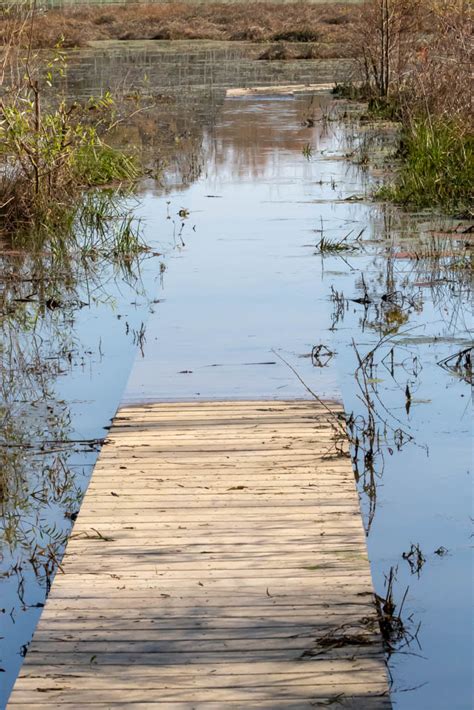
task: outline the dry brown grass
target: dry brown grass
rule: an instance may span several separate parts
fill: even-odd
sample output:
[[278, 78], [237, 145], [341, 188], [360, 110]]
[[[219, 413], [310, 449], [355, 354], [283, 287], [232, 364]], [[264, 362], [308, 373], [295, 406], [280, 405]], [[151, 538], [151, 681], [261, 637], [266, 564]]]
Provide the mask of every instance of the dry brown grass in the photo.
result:
[[438, 206], [456, 215], [473, 216], [472, 188], [474, 177], [474, 128], [472, 102], [473, 24], [474, 11], [471, 0], [365, 0], [350, 30], [361, 82], [354, 88], [370, 100], [369, 107], [373, 116], [400, 119], [403, 130], [399, 153], [402, 159], [395, 181], [380, 192], [384, 197], [420, 208]]
[[472, 115], [473, 8], [470, 0], [368, 0], [356, 11], [354, 20], [349, 29], [349, 40], [359, 67], [359, 76], [376, 96], [395, 100], [406, 115], [427, 115], [439, 117], [452, 121], [456, 119], [469, 123]]
[[413, 113], [415, 108], [432, 116], [440, 117], [463, 124], [463, 130], [473, 131], [472, 97], [473, 37], [473, 24], [474, 10], [470, 0], [428, 0], [424, 24], [429, 26], [430, 32], [422, 37], [416, 51], [410, 52], [403, 75], [397, 77], [399, 95], [405, 110]]
[[[310, 5], [303, 2], [280, 4], [260, 2], [246, 4], [234, 3], [185, 4], [179, 3], [74, 7], [40, 13], [37, 19], [34, 36], [34, 47], [51, 47], [62, 40], [65, 47], [83, 46], [92, 41], [109, 40], [200, 40], [269, 42], [288, 41], [317, 42], [338, 46], [338, 56], [346, 56], [350, 49], [347, 40], [347, 29], [354, 18], [355, 9], [353, 5], [333, 4]], [[8, 33], [8, 20], [4, 19], [0, 27], [0, 43]]]

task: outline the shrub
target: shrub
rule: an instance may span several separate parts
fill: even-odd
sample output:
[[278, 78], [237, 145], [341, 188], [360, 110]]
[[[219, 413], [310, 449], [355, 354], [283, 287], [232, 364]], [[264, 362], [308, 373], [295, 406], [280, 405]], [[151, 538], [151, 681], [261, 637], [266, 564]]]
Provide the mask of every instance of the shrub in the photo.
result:
[[[367, 0], [360, 8], [358, 20], [352, 30], [352, 40], [360, 69], [361, 87], [356, 84], [352, 87], [354, 94], [368, 100], [370, 117], [401, 121], [402, 137], [399, 153], [402, 161], [395, 183], [381, 189], [379, 194], [403, 203], [423, 207], [436, 205], [452, 211], [468, 212], [472, 203], [473, 157], [473, 131], [471, 103], [472, 31], [472, 5], [466, 0]], [[339, 93], [349, 94], [346, 86], [338, 87]]]
[[20, 228], [40, 226], [44, 229], [55, 229], [79, 203], [82, 192], [87, 187], [134, 180], [139, 173], [136, 163], [132, 158], [106, 144], [100, 136], [95, 126], [85, 124], [81, 119], [79, 107], [61, 102], [57, 108], [41, 112], [40, 100], [41, 96], [38, 89], [29, 87], [28, 91], [21, 91], [9, 100], [0, 102], [0, 134], [2, 169], [0, 180], [0, 214], [3, 230], [10, 231]]
[[67, 70], [65, 56], [60, 46], [56, 47], [47, 60], [35, 56], [31, 50], [31, 39], [36, 19], [35, 4], [15, 9], [9, 42], [3, 47], [0, 63], [0, 194], [0, 229], [4, 234], [31, 229], [54, 234], [59, 228], [67, 231], [71, 229], [85, 189], [95, 186], [134, 181], [139, 175], [137, 163], [133, 158], [107, 144], [104, 138], [108, 128], [117, 124], [116, 107], [113, 99], [108, 93], [96, 100], [90, 100], [85, 107], [61, 97], [60, 87]]

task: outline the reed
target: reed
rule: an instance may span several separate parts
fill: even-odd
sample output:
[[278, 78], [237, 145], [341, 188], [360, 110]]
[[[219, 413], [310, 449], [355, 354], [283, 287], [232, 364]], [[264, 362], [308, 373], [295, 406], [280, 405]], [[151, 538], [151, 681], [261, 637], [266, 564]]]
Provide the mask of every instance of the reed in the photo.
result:
[[474, 182], [474, 135], [455, 122], [443, 118], [431, 119], [427, 117], [413, 120], [404, 130], [401, 143], [402, 161], [394, 181], [383, 186], [377, 193], [379, 197], [399, 203], [412, 205], [419, 208], [438, 206], [459, 216], [469, 217], [472, 213], [472, 189]]

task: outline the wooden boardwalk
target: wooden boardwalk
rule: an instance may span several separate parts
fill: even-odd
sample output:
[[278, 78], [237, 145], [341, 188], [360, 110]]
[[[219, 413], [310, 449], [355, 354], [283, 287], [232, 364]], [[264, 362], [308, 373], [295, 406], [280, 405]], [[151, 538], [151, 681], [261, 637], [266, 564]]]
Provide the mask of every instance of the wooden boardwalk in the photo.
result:
[[64, 574], [59, 572], [8, 707], [37, 708], [123, 707], [169, 709], [298, 709], [330, 706], [368, 710], [390, 707], [382, 647], [373, 601], [373, 591], [363, 528], [350, 460], [336, 451], [326, 410], [312, 401], [289, 402], [230, 402], [163, 404], [124, 408], [119, 412], [96, 467], [64, 559]]

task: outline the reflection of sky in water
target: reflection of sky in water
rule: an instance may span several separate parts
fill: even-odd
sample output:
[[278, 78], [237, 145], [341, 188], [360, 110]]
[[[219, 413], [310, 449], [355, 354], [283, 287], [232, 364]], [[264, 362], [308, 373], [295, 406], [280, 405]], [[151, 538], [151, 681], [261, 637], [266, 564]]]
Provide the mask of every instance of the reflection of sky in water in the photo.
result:
[[[312, 255], [322, 221], [329, 236], [368, 226], [364, 237], [378, 236], [381, 227], [373, 206], [363, 203], [342, 202], [338, 199], [364, 191], [358, 171], [333, 155], [341, 147], [337, 135], [320, 136], [320, 128], [302, 129], [301, 118], [308, 99], [234, 99], [226, 101], [216, 127], [205, 134], [207, 162], [203, 176], [186, 190], [164, 196], [146, 193], [139, 213], [146, 219], [146, 237], [168, 253], [162, 289], [160, 285], [159, 259], [150, 260], [144, 267], [144, 279], [153, 297], [164, 300], [149, 309], [143, 297], [136, 297], [126, 288], [116, 294], [116, 307], [98, 306], [78, 312], [75, 328], [84, 350], [92, 350], [91, 360], [58, 381], [57, 396], [72, 403], [74, 431], [78, 437], [101, 437], [121, 397], [136, 350], [124, 324], [128, 321], [131, 331], [146, 322], [145, 357], [137, 353], [123, 401], [222, 398], [288, 398], [309, 396], [291, 372], [271, 350], [280, 352], [319, 395], [343, 396], [346, 411], [361, 410], [352, 378], [356, 363], [350, 340], [354, 337], [363, 353], [378, 339], [373, 331], [360, 332], [361, 305], [351, 304], [335, 332], [328, 332], [332, 307], [328, 297], [331, 283], [349, 298], [359, 296], [355, 283], [362, 269], [373, 290], [377, 282], [371, 246], [364, 255], [322, 258]], [[458, 347], [442, 338], [436, 342], [408, 344], [404, 355], [417, 355], [423, 365], [422, 376], [412, 385], [414, 392], [409, 422], [405, 410], [404, 388], [409, 377], [400, 367], [395, 367], [398, 384], [382, 369], [376, 372], [386, 408], [417, 436], [417, 442], [386, 458], [385, 471], [378, 488], [377, 510], [369, 538], [369, 548], [377, 591], [383, 592], [383, 576], [392, 564], [399, 564], [398, 597], [410, 585], [405, 611], [423, 624], [419, 636], [423, 648], [412, 649], [429, 660], [410, 655], [396, 656], [391, 664], [396, 690], [427, 684], [412, 693], [393, 694], [398, 708], [470, 708], [469, 576], [471, 569], [468, 561], [470, 481], [470, 425], [467, 388], [435, 364]], [[411, 314], [407, 327], [420, 326], [410, 336], [451, 335], [426, 290], [423, 312]], [[428, 559], [419, 579], [411, 576], [400, 554], [417, 542]], [[326, 343], [338, 353], [327, 368], [314, 368], [306, 356], [318, 343]], [[34, 613], [16, 613], [18, 646], [30, 638]], [[171, 251], [182, 223], [177, 213], [182, 207], [190, 211], [182, 235], [185, 246]], [[314, 158], [306, 161], [301, 151], [307, 143], [313, 144]], [[440, 559], [432, 552], [443, 544], [451, 553]], [[404, 261], [397, 266], [400, 277], [412, 267]], [[39, 592], [32, 588], [30, 602], [36, 602]], [[18, 654], [9, 662], [18, 664]]]
[[[273, 349], [279, 350], [312, 379], [316, 371], [305, 357], [319, 341], [329, 305], [316, 302], [326, 294], [326, 286], [319, 281], [320, 261], [308, 259], [321, 219], [331, 222], [337, 210], [337, 225], [348, 223], [348, 232], [362, 207], [349, 204], [314, 203], [315, 198], [334, 199], [330, 178], [345, 179], [344, 194], [350, 194], [361, 184], [351, 184], [351, 173], [342, 161], [305, 161], [301, 151], [305, 141], [318, 142], [317, 130], [300, 130], [299, 111], [303, 103], [288, 99], [259, 101], [229, 99], [213, 135], [210, 161], [203, 177], [182, 194], [170, 197], [174, 213], [182, 206], [190, 212], [183, 237], [186, 245], [181, 254], [171, 258], [165, 280], [165, 303], [148, 322], [146, 356], [136, 361], [126, 393], [127, 400], [150, 399], [248, 397], [296, 397], [302, 390], [291, 371], [274, 356]], [[142, 210], [148, 224], [159, 223], [166, 211], [165, 200], [146, 196]], [[338, 392], [332, 369], [326, 368], [317, 384], [320, 392], [328, 395]], [[271, 361], [275, 365], [249, 365]]]
[[[76, 310], [71, 331], [75, 365], [65, 369], [64, 374], [52, 380], [53, 390], [52, 395], [70, 415], [70, 424], [63, 435], [72, 440], [86, 440], [104, 437], [125, 386], [136, 351], [132, 335], [148, 317], [147, 298], [121, 281], [117, 283], [110, 273], [108, 283], [97, 295], [99, 301], [89, 307]], [[41, 610], [36, 606], [44, 601], [44, 591], [35, 581], [29, 564], [24, 562], [25, 554], [18, 550], [12, 557], [6, 545], [1, 548], [0, 575], [9, 571], [18, 559], [24, 569], [0, 581], [0, 667], [7, 672], [0, 672], [0, 708], [3, 703], [21, 663], [21, 647], [30, 640]], [[42, 503], [40, 496], [31, 500], [30, 515], [21, 514], [23, 530], [37, 529], [37, 544], [42, 548], [49, 541], [47, 529], [66, 530], [70, 524], [64, 513], [76, 512], [78, 505], [74, 500], [68, 504]], [[65, 448], [64, 460], [70, 471], [74, 471], [75, 483], [80, 490], [85, 489], [96, 454], [87, 446], [73, 445]], [[31, 462], [30, 490], [42, 491], [41, 472], [45, 458], [41, 454]], [[145, 262], [142, 268], [143, 283], [153, 291], [157, 258]], [[18, 430], [31, 432], [31, 420], [26, 416], [22, 423], [18, 422]], [[25, 452], [24, 465], [28, 466], [34, 453]], [[43, 327], [41, 334], [46, 338], [49, 330]], [[24, 591], [19, 585], [23, 575], [25, 582]], [[51, 317], [62, 317], [57, 310]], [[69, 326], [64, 324], [64, 338]], [[18, 597], [22, 591], [22, 602]]]
[[[365, 254], [345, 255], [346, 263], [337, 257], [317, 258], [308, 245], [317, 243], [321, 217], [328, 237], [367, 227], [364, 238], [378, 237], [384, 226], [372, 205], [337, 200], [364, 191], [358, 173], [344, 162], [331, 157], [330, 151], [341, 147], [333, 136], [320, 138], [317, 131], [301, 130], [299, 116], [303, 99], [259, 100], [227, 100], [211, 140], [206, 143], [210, 156], [205, 175], [184, 194], [170, 197], [174, 213], [182, 206], [190, 211], [185, 237], [186, 247], [170, 261], [165, 284], [166, 303], [148, 320], [146, 357], [136, 359], [124, 400], [247, 397], [287, 398], [308, 396], [289, 369], [274, 356], [271, 349], [279, 350], [318, 394], [343, 396], [346, 411], [362, 411], [353, 376], [357, 363], [351, 342], [354, 337], [363, 355], [379, 340], [374, 330], [359, 331], [364, 307], [352, 303], [335, 331], [329, 333], [331, 305], [328, 298], [331, 284], [348, 298], [361, 296], [355, 284], [362, 271], [372, 292], [383, 294], [385, 259], [374, 260], [375, 247], [367, 245]], [[457, 329], [450, 326], [449, 307], [433, 306], [428, 289], [413, 291], [424, 304], [419, 312], [412, 310], [395, 355], [394, 379], [381, 365], [375, 373], [389, 422], [410, 432], [417, 441], [386, 457], [383, 478], [379, 481], [376, 512], [368, 542], [377, 592], [384, 593], [384, 576], [392, 564], [399, 567], [396, 593], [399, 600], [409, 585], [405, 613], [413, 616], [412, 631], [420, 621], [419, 641], [390, 661], [394, 681], [393, 698], [399, 708], [469, 708], [472, 640], [468, 619], [472, 586], [468, 544], [471, 489], [469, 469], [471, 449], [470, 402], [466, 385], [447, 374], [435, 363], [465, 344], [468, 333], [459, 320]], [[337, 358], [322, 370], [312, 367], [310, 359], [300, 357], [321, 341], [337, 351]], [[412, 575], [401, 555], [413, 543], [418, 543], [427, 559], [419, 579]], [[396, 281], [419, 282], [413, 263], [400, 260], [393, 269]], [[147, 195], [143, 208], [150, 224], [165, 213], [165, 202]], [[323, 152], [306, 162], [301, 149], [308, 142]], [[421, 377], [413, 378], [408, 366], [415, 356], [422, 365]], [[413, 400], [409, 418], [405, 410], [405, 386], [410, 383]], [[451, 551], [443, 558], [433, 553], [442, 545]], [[395, 230], [392, 238], [395, 245], [407, 237]], [[276, 361], [275, 365], [248, 366], [243, 363]], [[410, 693], [398, 691], [421, 686]]]

